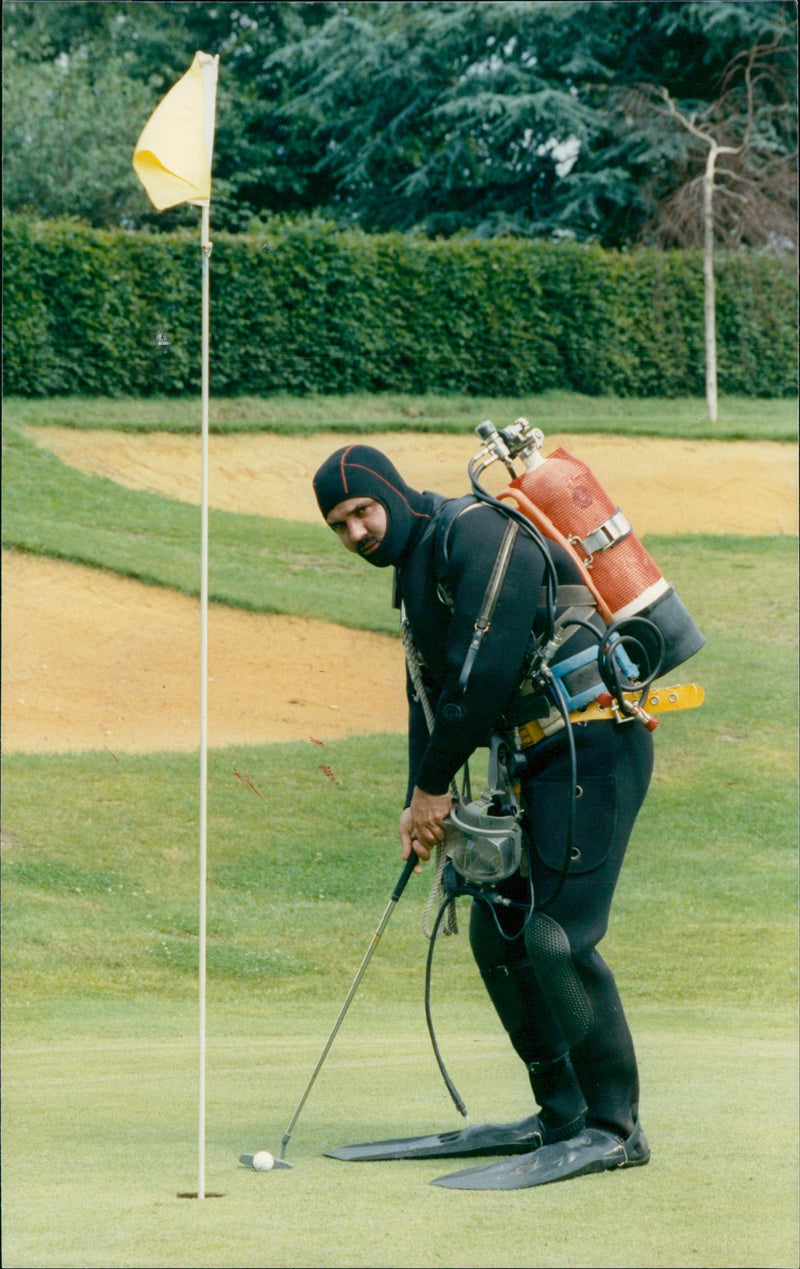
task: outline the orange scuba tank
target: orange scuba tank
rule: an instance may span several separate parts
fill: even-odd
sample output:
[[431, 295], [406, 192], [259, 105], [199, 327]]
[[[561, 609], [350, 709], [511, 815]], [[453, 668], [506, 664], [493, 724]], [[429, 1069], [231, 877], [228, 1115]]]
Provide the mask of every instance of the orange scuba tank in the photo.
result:
[[555, 527], [571, 544], [591, 573], [594, 584], [610, 611], [611, 619], [616, 621], [633, 614], [666, 593], [668, 584], [656, 564], [638, 539], [621, 511], [614, 504], [586, 464], [559, 448], [534, 468], [513, 480], [510, 487], [519, 490], [545, 513]]
[[[497, 496], [515, 502], [521, 512], [534, 522], [542, 533], [571, 550], [586, 583], [596, 597], [598, 609], [608, 625], [642, 616], [657, 626], [665, 643], [659, 674], [664, 674], [684, 662], [705, 644], [704, 638], [675, 591], [637, 537], [620, 508], [609, 497], [587, 465], [560, 448], [545, 459], [540, 452], [544, 435], [521, 418], [510, 427], [498, 430], [488, 421], [475, 429], [484, 441], [486, 459], [477, 470], [481, 471], [492, 459], [501, 459], [512, 477], [509, 487]], [[522, 462], [526, 470], [519, 476], [513, 465], [514, 458]], [[643, 638], [641, 622], [636, 637]]]

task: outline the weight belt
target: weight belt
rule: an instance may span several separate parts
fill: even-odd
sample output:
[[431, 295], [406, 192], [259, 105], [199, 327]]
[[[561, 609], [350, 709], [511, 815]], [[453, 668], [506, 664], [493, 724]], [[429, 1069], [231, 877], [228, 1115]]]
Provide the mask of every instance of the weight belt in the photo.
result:
[[[675, 685], [648, 690], [640, 702], [641, 692], [623, 692], [623, 699], [637, 711], [629, 715], [624, 714], [607, 692], [597, 700], [570, 712], [569, 717], [572, 724], [599, 721], [629, 722], [643, 716], [645, 720], [649, 714], [700, 707], [705, 699], [704, 690], [698, 683]], [[546, 718], [536, 719], [518, 727], [521, 748], [527, 748], [554, 734], [564, 727], [564, 718], [560, 711], [554, 707]]]

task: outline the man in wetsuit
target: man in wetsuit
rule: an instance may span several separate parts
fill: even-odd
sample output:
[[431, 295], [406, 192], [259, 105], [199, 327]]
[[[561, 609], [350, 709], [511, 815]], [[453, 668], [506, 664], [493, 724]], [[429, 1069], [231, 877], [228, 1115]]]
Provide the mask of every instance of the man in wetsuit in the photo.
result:
[[[515, 1158], [441, 1179], [460, 1188], [517, 1188], [590, 1172], [646, 1163], [650, 1154], [638, 1120], [639, 1083], [633, 1042], [611, 970], [596, 949], [606, 931], [612, 898], [632, 827], [647, 790], [652, 768], [652, 736], [639, 722], [594, 721], [573, 726], [576, 771], [572, 768], [565, 726], [525, 749], [520, 780], [530, 842], [530, 868], [537, 902], [566, 933], [573, 967], [592, 1012], [588, 1032], [571, 1048], [530, 960], [517, 908], [496, 908], [505, 939], [484, 903], [472, 903], [469, 942], [487, 990], [517, 1054], [526, 1066], [539, 1111], [505, 1140], [502, 1125], [477, 1143], [468, 1131], [427, 1140], [429, 1148], [363, 1156], [378, 1158], [510, 1153]], [[526, 699], [519, 692], [535, 635], [543, 629], [548, 567], [555, 570], [559, 588], [577, 590], [581, 579], [573, 559], [555, 543], [544, 544], [520, 530], [512, 539], [492, 612], [465, 683], [463, 671], [509, 520], [500, 508], [474, 499], [454, 509], [452, 500], [410, 488], [383, 453], [360, 443], [338, 450], [317, 470], [313, 485], [322, 515], [346, 547], [377, 567], [395, 568], [397, 606], [404, 605], [434, 716], [429, 732], [421, 703], [409, 683], [409, 781], [399, 829], [404, 859], [414, 850], [425, 861], [445, 835], [443, 825], [451, 809], [450, 783], [474, 751], [495, 731], [525, 724]], [[552, 664], [598, 644], [589, 630], [577, 624], [554, 655]], [[524, 906], [530, 891], [523, 869], [499, 884], [500, 893]], [[569, 800], [577, 795], [572, 857], [561, 889]], [[448, 521], [445, 557], [437, 527], [444, 515]], [[594, 610], [589, 622], [602, 632], [604, 623]]]

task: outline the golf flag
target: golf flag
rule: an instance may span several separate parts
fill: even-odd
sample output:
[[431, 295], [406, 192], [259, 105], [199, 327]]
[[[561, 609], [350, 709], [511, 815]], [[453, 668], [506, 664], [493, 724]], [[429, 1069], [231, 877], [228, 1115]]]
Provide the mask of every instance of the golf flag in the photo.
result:
[[143, 129], [133, 154], [133, 168], [157, 211], [186, 202], [209, 202], [211, 190], [211, 165], [214, 139], [216, 92], [219, 56], [197, 52], [190, 68], [161, 101]]

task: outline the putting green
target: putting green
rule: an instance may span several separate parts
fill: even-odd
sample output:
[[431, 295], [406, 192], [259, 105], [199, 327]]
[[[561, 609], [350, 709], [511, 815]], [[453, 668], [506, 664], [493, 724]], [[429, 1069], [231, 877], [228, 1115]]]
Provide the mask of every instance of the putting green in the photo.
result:
[[[140, 1003], [103, 1005], [84, 1011], [76, 1034], [58, 1037], [38, 1005], [40, 1040], [7, 1042], [4, 1049], [4, 1160], [3, 1266], [646, 1266], [790, 1266], [797, 1263], [797, 1052], [790, 1028], [742, 1032], [730, 1016], [642, 1010], [633, 1015], [646, 1095], [643, 1119], [653, 1153], [647, 1168], [581, 1178], [567, 1184], [514, 1193], [444, 1192], [426, 1183], [454, 1169], [445, 1161], [359, 1165], [329, 1160], [322, 1152], [333, 1145], [461, 1126], [433, 1061], [421, 1008], [376, 1001], [366, 979], [295, 1127], [287, 1152], [292, 1170], [259, 1175], [237, 1163], [240, 1152], [266, 1148], [278, 1154], [282, 1136], [331, 1026], [336, 1005], [304, 1002], [265, 1013], [212, 1001], [208, 1039], [206, 1185], [220, 1197], [186, 1200], [177, 1195], [197, 1189], [196, 1056], [191, 1040], [191, 1009]], [[517, 1118], [531, 1107], [523, 1071], [482, 1002], [455, 1007], [443, 1001], [437, 1011], [437, 1029], [450, 1071], [470, 1110], [470, 1122]]]

